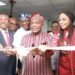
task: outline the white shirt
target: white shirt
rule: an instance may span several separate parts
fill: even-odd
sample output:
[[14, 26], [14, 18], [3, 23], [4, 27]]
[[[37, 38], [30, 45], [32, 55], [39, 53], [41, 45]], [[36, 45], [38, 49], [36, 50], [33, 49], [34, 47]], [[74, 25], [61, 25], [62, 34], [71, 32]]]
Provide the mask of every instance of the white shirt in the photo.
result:
[[25, 31], [23, 27], [22, 27], [16, 31], [14, 35], [14, 37], [13, 46], [17, 47], [20, 46], [22, 38], [25, 36], [23, 35], [26, 35], [32, 32], [29, 30], [30, 31]]

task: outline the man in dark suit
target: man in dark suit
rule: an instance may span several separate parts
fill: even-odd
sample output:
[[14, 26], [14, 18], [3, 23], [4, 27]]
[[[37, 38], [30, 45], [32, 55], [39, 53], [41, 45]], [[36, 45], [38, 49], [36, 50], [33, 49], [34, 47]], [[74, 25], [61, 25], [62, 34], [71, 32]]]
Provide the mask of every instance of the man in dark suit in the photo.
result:
[[9, 33], [8, 28], [9, 21], [9, 17], [8, 16], [4, 14], [0, 14], [0, 48], [8, 48], [7, 50], [6, 50], [2, 52], [1, 50], [0, 53], [0, 75], [15, 75], [16, 69], [16, 57], [12, 51], [10, 50], [8, 50], [9, 48], [10, 46], [11, 48], [12, 44], [11, 39], [12, 41], [11, 37], [11, 33]]

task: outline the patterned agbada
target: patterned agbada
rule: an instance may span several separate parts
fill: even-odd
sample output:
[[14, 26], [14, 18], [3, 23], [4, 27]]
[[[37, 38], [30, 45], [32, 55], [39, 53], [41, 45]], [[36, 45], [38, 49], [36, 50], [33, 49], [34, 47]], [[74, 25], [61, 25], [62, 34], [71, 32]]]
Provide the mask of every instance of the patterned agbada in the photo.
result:
[[[59, 70], [59, 75], [75, 75], [75, 51], [67, 51], [66, 54], [67, 52], [66, 56], [63, 52], [61, 52], [59, 60], [59, 67], [58, 72]], [[73, 35], [71, 39], [71, 44], [68, 44], [71, 46], [75, 46], [75, 28], [73, 34]], [[69, 32], [65, 31], [64, 44], [64, 45], [68, 45], [66, 44], [67, 39], [67, 35], [68, 33]]]
[[[25, 68], [24, 75], [53, 75], [51, 70], [50, 63], [50, 58], [46, 58], [42, 56], [38, 55], [36, 55], [33, 59], [33, 55], [29, 54], [28, 54], [25, 59]], [[21, 45], [25, 47], [32, 47], [34, 43], [34, 47], [35, 45], [36, 47], [42, 44], [45, 44], [50, 45], [50, 37], [47, 33], [41, 32], [40, 34], [36, 35], [32, 34], [32, 33], [25, 36], [24, 37], [22, 40]]]

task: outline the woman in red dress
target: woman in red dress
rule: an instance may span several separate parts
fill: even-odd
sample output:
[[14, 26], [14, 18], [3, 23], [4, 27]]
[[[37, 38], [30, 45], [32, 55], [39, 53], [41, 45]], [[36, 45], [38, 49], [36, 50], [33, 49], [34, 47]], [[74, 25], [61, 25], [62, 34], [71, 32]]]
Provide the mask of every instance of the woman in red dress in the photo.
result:
[[[59, 24], [60, 28], [59, 35], [57, 42], [58, 42], [58, 46], [75, 46], [75, 31], [74, 22], [75, 18], [73, 13], [68, 11], [64, 11], [60, 13], [59, 18]], [[58, 75], [75, 75], [75, 51], [69, 51], [71, 50], [66, 51], [62, 50], [64, 51], [59, 51], [60, 53], [58, 67]], [[37, 47], [41, 50], [45, 49], [44, 50], [50, 49], [50, 46], [43, 45], [41, 46]]]
[[[60, 13], [59, 18], [60, 34], [59, 39], [59, 46], [75, 46], [75, 33], [74, 22], [75, 18], [73, 13], [69, 11], [64, 11]], [[75, 75], [75, 51], [66, 51], [62, 50], [64, 51], [60, 51], [59, 61], [58, 65], [59, 63], [58, 68], [58, 74], [61, 75]]]

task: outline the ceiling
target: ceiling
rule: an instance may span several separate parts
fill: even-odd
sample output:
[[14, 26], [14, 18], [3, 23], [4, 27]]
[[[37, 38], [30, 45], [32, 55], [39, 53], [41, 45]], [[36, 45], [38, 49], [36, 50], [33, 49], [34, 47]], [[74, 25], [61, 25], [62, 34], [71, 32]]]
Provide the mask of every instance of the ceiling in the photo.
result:
[[[75, 0], [16, 0], [16, 3], [14, 4], [13, 11], [13, 16], [19, 17], [17, 16], [22, 12], [28, 12], [32, 13], [33, 12], [37, 12], [44, 16], [46, 19], [57, 19], [60, 11], [63, 9], [66, 9], [71, 11], [75, 13]], [[10, 5], [9, 0], [0, 0], [1, 1], [7, 3], [7, 5], [5, 6], [0, 6], [0, 13], [7, 13], [9, 16], [10, 10]]]

